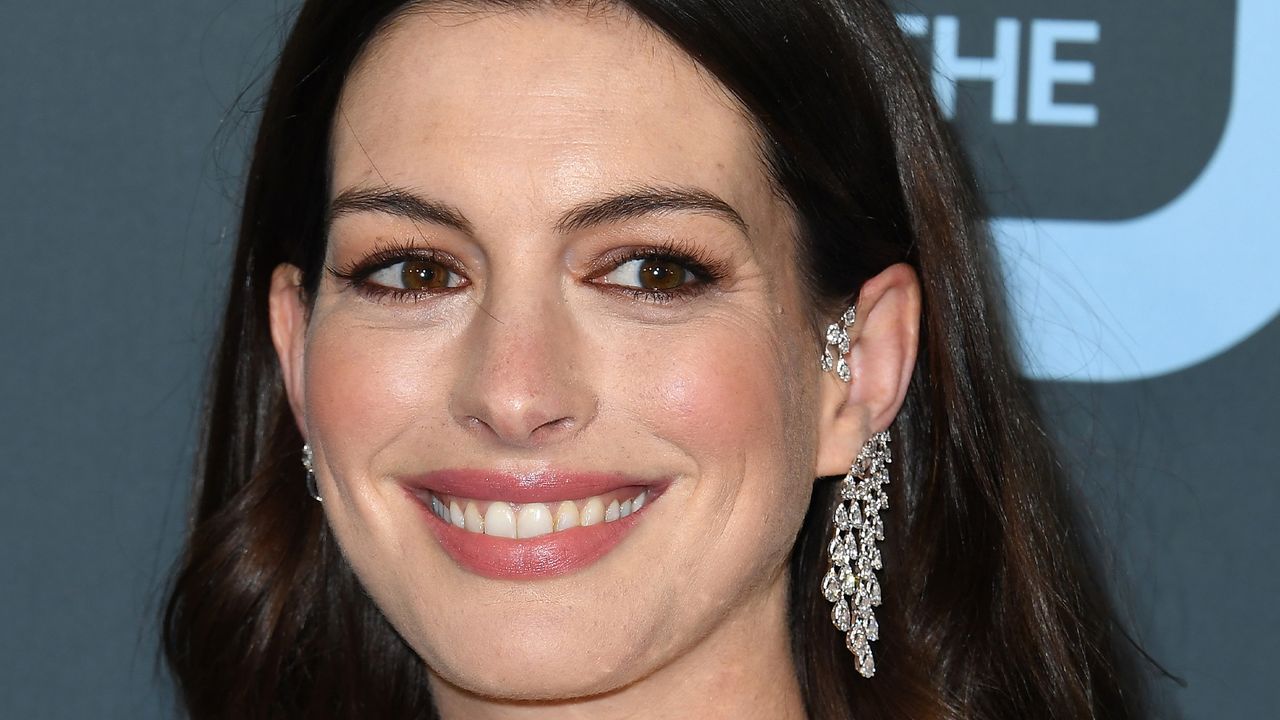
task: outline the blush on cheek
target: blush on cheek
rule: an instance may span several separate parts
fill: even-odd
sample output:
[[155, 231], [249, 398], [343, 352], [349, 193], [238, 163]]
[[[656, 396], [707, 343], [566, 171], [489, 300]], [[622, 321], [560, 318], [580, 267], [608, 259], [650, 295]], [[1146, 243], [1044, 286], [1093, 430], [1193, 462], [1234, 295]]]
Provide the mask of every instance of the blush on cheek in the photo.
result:
[[649, 428], [692, 460], [695, 473], [684, 488], [672, 486], [684, 503], [680, 518], [689, 522], [678, 549], [667, 561], [677, 574], [692, 577], [723, 604], [713, 612], [724, 612], [742, 596], [743, 588], [762, 588], [780, 573], [805, 514], [812, 486], [811, 457], [806, 461], [806, 450], [790, 446], [788, 423], [797, 420], [796, 406], [806, 401], [792, 393], [793, 386], [783, 381], [784, 369], [773, 352], [742, 352], [747, 348], [778, 340], [777, 336], [751, 337], [747, 343], [740, 334], [681, 347], [659, 367], [645, 373], [649, 396], [636, 398], [637, 412], [643, 413]]
[[327, 454], [366, 466], [374, 450], [423, 417], [426, 402], [440, 402], [445, 395], [438, 385], [441, 373], [433, 371], [431, 346], [425, 347], [420, 333], [390, 330], [364, 330], [334, 325], [316, 330], [308, 347], [305, 378], [308, 424], [325, 445]]
[[748, 337], [740, 328], [736, 334], [721, 333], [672, 354], [661, 373], [651, 378], [652, 396], [641, 401], [650, 404], [648, 420], [667, 439], [692, 454], [701, 476], [693, 493], [709, 518], [717, 518], [726, 537], [749, 538], [783, 555], [803, 520], [811, 494], [815, 431], [805, 430], [813, 424], [813, 395], [796, 369], [804, 366], [786, 348], [803, 347], [780, 328]]
[[702, 457], [697, 460], [713, 460], [720, 464], [731, 458], [749, 457], [756, 466], [748, 471], [755, 474], [769, 466], [776, 470], [776, 454], [783, 436], [784, 396], [779, 367], [770, 353], [742, 353], [742, 348], [749, 346], [738, 339], [725, 339], [721, 342], [704, 342], [673, 355], [648, 381], [652, 394], [643, 400], [648, 421], [664, 436]]

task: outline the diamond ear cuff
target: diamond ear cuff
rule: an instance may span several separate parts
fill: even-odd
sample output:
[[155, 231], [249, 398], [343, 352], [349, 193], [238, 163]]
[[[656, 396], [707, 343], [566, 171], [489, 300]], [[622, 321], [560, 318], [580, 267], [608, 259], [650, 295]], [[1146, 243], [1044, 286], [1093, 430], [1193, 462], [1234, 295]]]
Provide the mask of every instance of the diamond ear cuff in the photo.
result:
[[[826, 342], [820, 360], [821, 367], [824, 372], [835, 370], [836, 374], [843, 382], [851, 382], [851, 370], [844, 356], [848, 354], [850, 347], [850, 339], [847, 331], [856, 323], [856, 306], [850, 306], [842, 315], [839, 321], [830, 324], [827, 328], [825, 335]], [[832, 352], [833, 347], [837, 352]]]

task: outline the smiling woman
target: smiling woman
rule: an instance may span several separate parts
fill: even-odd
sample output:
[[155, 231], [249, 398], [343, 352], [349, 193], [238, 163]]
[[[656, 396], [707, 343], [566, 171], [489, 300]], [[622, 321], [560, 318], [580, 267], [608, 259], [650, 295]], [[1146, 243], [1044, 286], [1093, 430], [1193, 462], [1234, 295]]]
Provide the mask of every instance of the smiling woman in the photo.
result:
[[1084, 559], [1065, 490], [1000, 336], [999, 307], [971, 189], [890, 12], [880, 2], [325, 2], [305, 4], [279, 63], [255, 147], [223, 335], [213, 374], [193, 524], [167, 609], [165, 648], [191, 717], [407, 717], [1064, 718], [1137, 716], [1139, 703], [1101, 588]]

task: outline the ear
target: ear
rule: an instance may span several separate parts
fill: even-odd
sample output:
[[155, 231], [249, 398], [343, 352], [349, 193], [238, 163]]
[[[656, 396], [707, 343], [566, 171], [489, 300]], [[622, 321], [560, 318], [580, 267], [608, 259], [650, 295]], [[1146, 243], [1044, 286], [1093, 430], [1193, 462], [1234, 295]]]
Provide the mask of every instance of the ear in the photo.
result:
[[917, 276], [912, 266], [900, 263], [889, 267], [863, 285], [857, 301], [857, 319], [849, 331], [851, 346], [847, 359], [853, 376], [849, 383], [842, 382], [834, 373], [822, 373], [819, 392], [820, 412], [815, 477], [845, 475], [861, 447], [872, 434], [888, 427], [903, 403], [917, 355], [922, 294]]
[[273, 271], [269, 295], [269, 316], [271, 337], [280, 363], [285, 389], [294, 418], [303, 437], [307, 437], [303, 397], [304, 345], [308, 313], [302, 290], [300, 269], [290, 264], [280, 264]]

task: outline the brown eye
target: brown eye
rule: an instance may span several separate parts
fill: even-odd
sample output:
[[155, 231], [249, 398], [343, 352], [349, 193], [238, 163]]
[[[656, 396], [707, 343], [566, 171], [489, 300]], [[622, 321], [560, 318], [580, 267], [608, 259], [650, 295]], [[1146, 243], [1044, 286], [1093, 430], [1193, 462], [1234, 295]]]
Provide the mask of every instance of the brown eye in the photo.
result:
[[677, 289], [687, 281], [688, 270], [677, 261], [666, 258], [650, 258], [643, 261], [639, 269], [639, 278], [641, 286], [648, 290], [667, 291]]
[[382, 268], [370, 274], [367, 280], [373, 284], [389, 288], [411, 292], [431, 292], [460, 286], [464, 280], [444, 264], [435, 260], [418, 258], [403, 260]]
[[427, 260], [411, 260], [401, 263], [401, 282], [404, 289], [411, 290], [432, 290], [448, 287], [448, 281], [451, 274], [449, 270], [438, 262]]
[[654, 256], [655, 257], [637, 258], [622, 263], [602, 278], [607, 283], [656, 293], [669, 292], [681, 289], [695, 279], [691, 271], [684, 262], [672, 257]]

